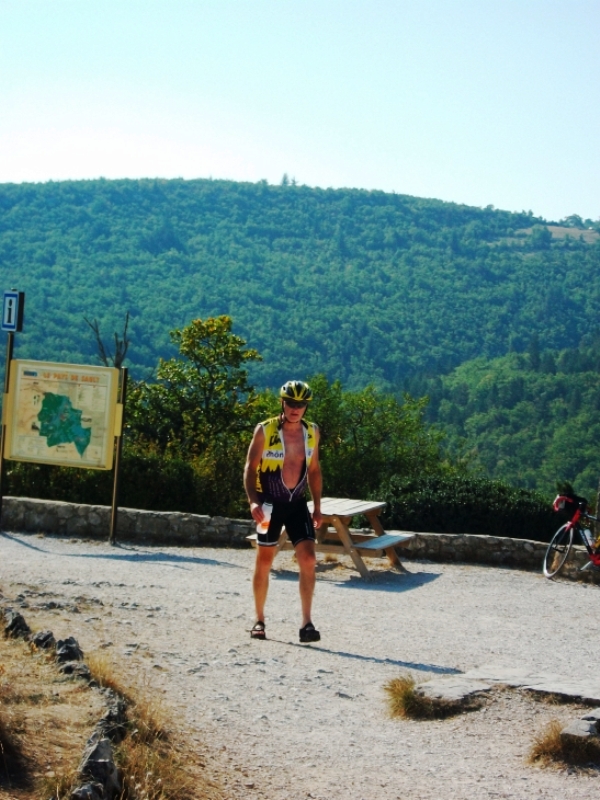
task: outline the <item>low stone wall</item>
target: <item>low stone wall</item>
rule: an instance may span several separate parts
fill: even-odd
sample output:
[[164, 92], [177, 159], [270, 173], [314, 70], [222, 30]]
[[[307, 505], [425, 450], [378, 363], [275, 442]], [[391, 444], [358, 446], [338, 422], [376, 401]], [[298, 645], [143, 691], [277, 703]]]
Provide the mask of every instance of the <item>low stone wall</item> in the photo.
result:
[[[252, 521], [174, 512], [160, 512], [119, 508], [116, 540], [154, 545], [176, 545], [230, 547], [250, 547], [246, 537], [255, 530]], [[535, 541], [493, 536], [465, 534], [416, 533], [414, 538], [401, 551], [403, 559], [420, 559], [505, 566], [541, 572], [544, 554], [548, 545]], [[41, 533], [108, 541], [111, 507], [86, 505], [26, 498], [4, 497], [2, 513], [2, 530]], [[600, 584], [600, 571], [578, 571], [588, 561], [583, 547], [574, 547], [560, 576]]]
[[[246, 536], [254, 530], [252, 521], [238, 520], [185, 513], [148, 511], [136, 509], [120, 508], [118, 512], [116, 540], [149, 544], [233, 547], [248, 546]], [[42, 532], [70, 537], [109, 540], [111, 508], [106, 506], [87, 505], [37, 499], [4, 497], [3, 502], [1, 524], [4, 531]]]
[[[406, 559], [414, 558], [434, 561], [484, 564], [511, 567], [542, 573], [543, 560], [548, 544], [537, 541], [485, 535], [464, 534], [417, 533], [414, 538], [402, 550], [402, 557]], [[600, 571], [594, 570], [579, 571], [588, 562], [587, 551], [581, 546], [573, 546], [559, 577], [600, 584]]]

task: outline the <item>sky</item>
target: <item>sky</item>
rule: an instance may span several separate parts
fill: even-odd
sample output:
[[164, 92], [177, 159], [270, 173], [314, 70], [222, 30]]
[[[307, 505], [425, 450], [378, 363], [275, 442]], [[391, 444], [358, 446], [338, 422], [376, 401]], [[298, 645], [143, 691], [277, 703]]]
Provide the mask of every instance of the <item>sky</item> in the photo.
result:
[[0, 0], [0, 184], [100, 178], [207, 178], [280, 183], [284, 174], [307, 186], [363, 188], [533, 213], [554, 222], [574, 213], [596, 221], [600, 216], [600, 0]]

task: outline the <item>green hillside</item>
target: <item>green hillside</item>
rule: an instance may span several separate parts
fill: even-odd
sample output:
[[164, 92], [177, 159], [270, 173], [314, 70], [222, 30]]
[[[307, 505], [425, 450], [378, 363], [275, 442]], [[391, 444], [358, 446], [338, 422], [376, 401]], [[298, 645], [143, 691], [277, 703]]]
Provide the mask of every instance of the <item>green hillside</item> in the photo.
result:
[[447, 433], [450, 449], [467, 457], [472, 467], [479, 468], [484, 475], [526, 488], [537, 489], [551, 496], [558, 481], [569, 481], [580, 494], [595, 500], [600, 471], [600, 336], [588, 335], [580, 348], [540, 352], [535, 338], [526, 354], [513, 353], [491, 361], [481, 358], [463, 364], [448, 375], [431, 378], [415, 378], [410, 382], [412, 391], [429, 395], [428, 420], [437, 423]]
[[475, 357], [491, 358], [526, 349], [534, 332], [545, 348], [574, 347], [597, 323], [600, 306], [600, 247], [597, 233], [576, 218], [567, 221], [571, 228], [548, 228], [530, 213], [515, 214], [393, 194], [346, 189], [326, 190], [290, 185], [249, 184], [221, 181], [102, 180], [42, 184], [0, 185], [0, 286], [27, 292], [25, 332], [17, 337], [17, 357], [95, 363], [96, 345], [83, 317], [97, 318], [106, 341], [122, 326], [126, 311], [131, 312], [129, 363], [136, 377], [148, 376], [160, 357], [173, 355], [168, 333], [195, 318], [230, 314], [236, 330], [265, 360], [252, 366], [251, 378], [258, 386], [275, 385], [287, 377], [321, 372], [353, 389], [371, 383], [398, 391], [413, 374], [439, 374]]

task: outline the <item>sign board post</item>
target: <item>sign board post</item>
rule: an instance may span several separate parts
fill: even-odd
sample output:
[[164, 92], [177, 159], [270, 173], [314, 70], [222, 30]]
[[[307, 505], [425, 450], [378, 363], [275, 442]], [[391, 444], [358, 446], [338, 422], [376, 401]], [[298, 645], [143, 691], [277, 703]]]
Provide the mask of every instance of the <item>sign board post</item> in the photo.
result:
[[116, 543], [116, 535], [118, 512], [118, 506], [120, 483], [120, 467], [123, 437], [124, 413], [126, 398], [128, 372], [128, 368], [121, 368], [121, 379], [119, 395], [119, 401], [117, 406], [118, 414], [118, 418], [115, 422], [115, 435], [116, 439], [115, 450], [113, 493], [109, 539], [109, 543], [113, 545]]
[[11, 362], [13, 358], [14, 342], [14, 332], [22, 332], [24, 311], [25, 294], [16, 290], [4, 291], [3, 300], [2, 322], [1, 329], [7, 331], [7, 352], [5, 370], [4, 390], [2, 406], [2, 419], [0, 429], [0, 521], [1, 519], [4, 490], [4, 457], [6, 437], [7, 410], [10, 385]]

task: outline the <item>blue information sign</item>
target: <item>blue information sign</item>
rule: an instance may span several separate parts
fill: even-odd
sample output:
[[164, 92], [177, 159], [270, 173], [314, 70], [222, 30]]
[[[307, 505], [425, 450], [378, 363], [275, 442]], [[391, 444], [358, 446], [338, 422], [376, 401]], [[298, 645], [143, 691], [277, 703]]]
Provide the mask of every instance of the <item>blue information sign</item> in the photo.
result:
[[4, 291], [3, 302], [2, 325], [2, 330], [10, 332], [20, 332], [22, 329], [23, 321], [24, 299], [24, 293], [14, 290]]

